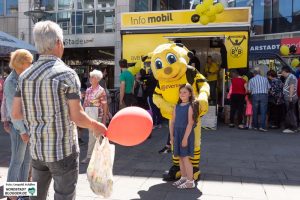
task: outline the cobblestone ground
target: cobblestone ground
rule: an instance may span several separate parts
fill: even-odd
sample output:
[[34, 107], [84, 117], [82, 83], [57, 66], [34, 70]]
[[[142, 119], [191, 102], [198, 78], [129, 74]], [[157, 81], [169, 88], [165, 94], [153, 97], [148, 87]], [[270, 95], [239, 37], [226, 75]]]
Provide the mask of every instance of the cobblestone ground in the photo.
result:
[[[153, 131], [152, 137], [139, 146], [133, 147], [125, 147], [117, 146], [114, 168], [115, 181], [113, 194], [110, 199], [121, 200], [137, 199], [148, 200], [187, 200], [191, 199], [214, 200], [300, 200], [300, 134], [283, 134], [278, 131], [271, 131], [264, 133], [253, 131], [243, 131], [222, 126], [216, 131], [203, 131], [202, 138], [201, 169], [202, 173], [201, 178], [197, 185], [197, 188], [183, 191], [175, 188], [168, 182], [162, 181], [161, 176], [164, 170], [168, 169], [170, 165], [170, 154], [165, 154], [161, 155], [156, 152], [165, 144], [168, 131], [166, 127], [159, 129]], [[2, 192], [3, 185], [6, 179], [7, 168], [9, 163], [10, 153], [10, 143], [9, 136], [1, 131], [0, 138], [0, 199], [4, 199]], [[102, 199], [91, 192], [86, 176], [86, 165], [81, 164], [78, 184], [77, 189], [77, 200], [87, 200]], [[85, 154], [87, 146], [81, 146], [81, 160]], [[52, 185], [49, 194], [49, 199], [53, 199], [53, 192]], [[87, 141], [86, 133], [83, 140]]]

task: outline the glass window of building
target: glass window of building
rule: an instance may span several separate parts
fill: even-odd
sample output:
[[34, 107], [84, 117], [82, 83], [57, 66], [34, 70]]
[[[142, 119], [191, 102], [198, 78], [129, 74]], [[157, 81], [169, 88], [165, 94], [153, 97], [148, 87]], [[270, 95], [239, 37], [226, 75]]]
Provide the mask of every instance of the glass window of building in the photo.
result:
[[55, 0], [41, 0], [41, 8], [43, 8], [47, 11], [53, 11], [55, 8]]
[[0, 0], [0, 16], [3, 16], [4, 14], [4, 1], [2, 0]]
[[157, 11], [164, 10], [168, 10], [168, 0], [153, 0], [152, 3], [152, 10]]
[[84, 11], [83, 14], [84, 18], [83, 19], [83, 27], [84, 33], [95, 33], [95, 11]]
[[114, 6], [115, 2], [114, 0], [95, 0], [97, 1], [96, 6], [97, 4], [96, 8], [98, 9], [109, 8], [113, 8], [115, 5]]
[[183, 9], [183, 0], [171, 0], [173, 1], [169, 1], [168, 4], [168, 10], [179, 10]]
[[94, 9], [95, 8], [95, 4], [94, 0], [76, 0], [79, 1], [82, 6], [81, 5], [82, 9]]
[[136, 0], [135, 3], [135, 9], [134, 11], [136, 12], [147, 11], [151, 10], [149, 8], [149, 0]]
[[74, 4], [76, 0], [58, 0], [58, 10], [63, 10], [74, 9]]
[[114, 20], [115, 16], [114, 10], [106, 10], [105, 12], [97, 10], [96, 13], [96, 18], [97, 22], [96, 27], [96, 31], [97, 33], [108, 32], [114, 32]]
[[57, 15], [57, 22], [61, 27], [63, 29], [63, 33], [66, 34], [72, 34], [72, 24], [71, 15], [72, 13], [67, 11], [65, 12], [58, 12]]
[[293, 0], [276, 0], [278, 1], [273, 1], [273, 12], [272, 28], [272, 32], [275, 33], [282, 32], [286, 32], [291, 31], [292, 25], [292, 20], [293, 4]]
[[83, 32], [83, 13], [82, 11], [78, 11], [77, 10], [75, 19], [76, 23], [76, 34], [82, 34]]
[[6, 3], [6, 15], [17, 15], [18, 13], [18, 0], [7, 0]]
[[300, 20], [300, 1], [298, 0], [293, 0], [293, 14], [292, 19], [293, 17], [292, 31], [299, 31], [300, 29], [300, 22], [299, 24]]

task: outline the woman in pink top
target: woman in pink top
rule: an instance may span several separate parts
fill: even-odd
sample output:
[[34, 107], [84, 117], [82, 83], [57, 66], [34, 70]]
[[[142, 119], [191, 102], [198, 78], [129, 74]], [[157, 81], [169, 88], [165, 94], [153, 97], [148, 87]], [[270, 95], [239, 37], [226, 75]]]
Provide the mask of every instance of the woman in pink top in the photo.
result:
[[[90, 77], [89, 82], [90, 80], [91, 87], [87, 88], [83, 105], [83, 107], [88, 115], [94, 119], [96, 119], [104, 124], [106, 124], [107, 111], [108, 110], [106, 94], [105, 89], [103, 88], [99, 85], [99, 81], [103, 78], [103, 75], [101, 71], [97, 70], [92, 70], [94, 71], [90, 72]], [[92, 131], [93, 130], [89, 130], [89, 138], [87, 155], [86, 158], [80, 163], [88, 163], [91, 157], [92, 153], [96, 140]]]

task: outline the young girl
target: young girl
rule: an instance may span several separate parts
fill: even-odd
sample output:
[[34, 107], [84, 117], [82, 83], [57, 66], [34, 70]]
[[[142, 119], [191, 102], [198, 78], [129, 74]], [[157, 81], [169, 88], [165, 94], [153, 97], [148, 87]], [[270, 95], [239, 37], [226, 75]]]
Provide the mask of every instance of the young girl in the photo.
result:
[[252, 106], [251, 95], [249, 94], [247, 94], [245, 98], [246, 104], [246, 109], [245, 113], [246, 117], [246, 128], [251, 129], [252, 129], [252, 114], [253, 116]]
[[195, 187], [193, 176], [193, 168], [188, 156], [194, 157], [194, 133], [193, 128], [196, 123], [199, 111], [199, 103], [194, 101], [193, 89], [190, 84], [186, 84], [179, 87], [179, 98], [178, 103], [174, 109], [173, 113], [173, 117], [170, 124], [170, 141], [173, 146], [173, 151], [174, 156], [179, 156], [179, 162], [180, 166], [181, 178], [177, 181], [172, 184], [180, 189], [191, 188]]

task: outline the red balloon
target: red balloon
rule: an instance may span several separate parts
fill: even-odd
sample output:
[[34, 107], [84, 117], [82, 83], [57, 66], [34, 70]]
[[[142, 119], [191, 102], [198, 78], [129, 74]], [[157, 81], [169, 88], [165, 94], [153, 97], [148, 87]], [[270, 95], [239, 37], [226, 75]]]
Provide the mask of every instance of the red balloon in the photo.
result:
[[153, 124], [151, 115], [145, 110], [139, 107], [135, 107], [127, 107], [121, 110], [115, 114], [110, 123], [106, 135], [110, 141], [112, 141], [121, 145], [128, 146], [132, 146], [137, 145], [141, 143], [147, 139], [151, 132]]

